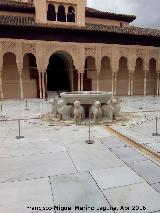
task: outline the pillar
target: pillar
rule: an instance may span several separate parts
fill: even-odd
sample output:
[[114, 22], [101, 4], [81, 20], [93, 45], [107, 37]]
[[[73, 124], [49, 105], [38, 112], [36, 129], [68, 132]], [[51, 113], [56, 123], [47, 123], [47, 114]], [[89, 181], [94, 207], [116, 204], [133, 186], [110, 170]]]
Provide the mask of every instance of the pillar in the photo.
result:
[[112, 73], [112, 94], [114, 94], [114, 79], [115, 73]]
[[144, 96], [146, 96], [147, 92], [147, 72], [145, 72], [144, 75]]
[[134, 92], [134, 90], [133, 86], [134, 84], [133, 85], [134, 82], [134, 73], [131, 73], [131, 91], [130, 95], [133, 96]]
[[68, 11], [68, 7], [69, 6], [65, 5], [65, 9], [66, 21], [67, 23], [67, 17]]
[[20, 91], [21, 99], [25, 98], [24, 97], [23, 88], [23, 82], [22, 75], [22, 71], [19, 71], [20, 83]]
[[99, 90], [99, 83], [100, 71], [97, 71], [97, 76], [96, 80], [97, 88], [97, 93]]
[[156, 94], [159, 95], [160, 93], [159, 94], [160, 90], [160, 83], [159, 79], [160, 73], [158, 71], [157, 76], [157, 90]]
[[58, 4], [55, 4], [55, 8], [56, 18], [56, 22], [58, 19], [57, 14], [58, 16]]
[[81, 75], [82, 74], [78, 73], [78, 91], [82, 90], [81, 89]]
[[46, 93], [45, 84], [45, 74], [46, 73], [42, 72], [42, 98], [45, 99], [45, 91]]
[[117, 73], [115, 73], [114, 78], [114, 91], [113, 95], [116, 96], [117, 92]]
[[128, 96], [132, 96], [133, 94], [133, 73], [131, 72], [129, 73], [128, 86]]
[[39, 87], [40, 95], [40, 99], [42, 99], [42, 77], [41, 72], [38, 72], [39, 76]]
[[83, 77], [83, 73], [81, 73], [81, 91], [83, 91], [83, 84], [84, 80]]
[[3, 88], [2, 75], [2, 70], [0, 70], [0, 99], [3, 99], [4, 97], [3, 92]]

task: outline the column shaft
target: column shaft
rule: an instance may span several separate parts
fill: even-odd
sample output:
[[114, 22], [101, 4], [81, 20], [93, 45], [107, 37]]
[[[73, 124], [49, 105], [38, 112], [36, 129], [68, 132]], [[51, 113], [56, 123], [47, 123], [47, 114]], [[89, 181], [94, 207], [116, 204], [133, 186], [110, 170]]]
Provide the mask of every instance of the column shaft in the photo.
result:
[[83, 80], [83, 73], [81, 73], [81, 91], [83, 91], [83, 83], [84, 85]]
[[114, 78], [114, 96], [116, 96], [117, 92], [117, 73], [115, 73]]
[[0, 99], [3, 99], [4, 98], [3, 93], [3, 88], [2, 75], [2, 71], [0, 71]]
[[19, 72], [20, 82], [20, 91], [21, 99], [25, 98], [24, 97], [23, 88], [23, 82], [22, 75], [22, 71]]
[[159, 95], [159, 77], [160, 73], [157, 73], [157, 90], [156, 94]]
[[78, 91], [82, 90], [81, 89], [81, 77], [79, 72], [78, 74]]
[[135, 74], [131, 73], [131, 95], [132, 97], [134, 93], [133, 88], [134, 90], [133, 86], [133, 84], [134, 78], [133, 80], [134, 75]]
[[146, 89], [147, 91], [147, 73], [145, 73], [144, 76], [144, 95], [145, 97], [147, 93]]
[[96, 78], [97, 84], [97, 91], [101, 90], [100, 89], [99, 84], [99, 78], [100, 74], [101, 73], [97, 72], [97, 80]]
[[40, 71], [39, 74], [39, 87], [40, 95], [40, 99], [42, 99], [42, 76]]
[[42, 98], [45, 99], [45, 73], [42, 73]]

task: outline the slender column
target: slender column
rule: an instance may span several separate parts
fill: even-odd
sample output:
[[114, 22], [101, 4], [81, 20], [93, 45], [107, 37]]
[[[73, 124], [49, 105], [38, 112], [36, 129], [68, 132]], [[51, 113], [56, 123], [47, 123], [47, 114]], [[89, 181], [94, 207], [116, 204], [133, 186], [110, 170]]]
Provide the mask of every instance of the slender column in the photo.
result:
[[40, 95], [40, 99], [42, 99], [42, 77], [41, 72], [38, 72], [39, 76], [39, 87]]
[[82, 90], [81, 89], [81, 77], [79, 72], [78, 74], [78, 91]]
[[3, 99], [4, 98], [3, 93], [3, 88], [2, 75], [2, 71], [0, 71], [0, 99]]
[[144, 76], [144, 96], [146, 96], [147, 92], [146, 94], [147, 90], [147, 73], [145, 71]]
[[159, 94], [159, 88], [160, 90], [159, 85], [160, 87], [159, 83], [160, 83], [159, 79], [160, 73], [158, 71], [157, 76], [157, 92], [156, 92], [158, 96]]
[[135, 74], [131, 73], [131, 91], [130, 95], [133, 96], [134, 91], [132, 90], [134, 89], [133, 86], [134, 79], [134, 75]]
[[97, 91], [99, 91], [99, 80], [100, 72], [97, 72], [97, 77], [96, 82], [97, 80], [96, 84], [97, 82]]
[[58, 21], [58, 4], [55, 4], [55, 9], [56, 17], [56, 21]]
[[83, 73], [81, 73], [81, 91], [83, 91]]
[[115, 73], [112, 73], [112, 94], [114, 94], [114, 79]]
[[42, 98], [45, 99], [45, 74], [46, 73], [42, 72]]
[[68, 9], [67, 5], [65, 5], [65, 9], [66, 21], [67, 23], [67, 19]]
[[25, 98], [24, 97], [23, 88], [23, 82], [22, 75], [22, 71], [19, 71], [20, 83], [20, 91], [21, 99]]
[[128, 84], [128, 96], [132, 95], [131, 94], [131, 73], [129, 73]]
[[114, 78], [114, 96], [116, 96], [117, 92], [117, 73], [115, 73]]

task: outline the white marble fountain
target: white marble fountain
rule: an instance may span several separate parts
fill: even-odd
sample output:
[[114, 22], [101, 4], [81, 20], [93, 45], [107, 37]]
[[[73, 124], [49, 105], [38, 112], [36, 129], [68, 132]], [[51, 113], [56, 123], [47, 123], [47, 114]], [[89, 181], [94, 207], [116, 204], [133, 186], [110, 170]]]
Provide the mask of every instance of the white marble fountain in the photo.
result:
[[84, 117], [88, 117], [91, 119], [93, 118], [94, 122], [96, 123], [100, 121], [108, 119], [112, 122], [114, 119], [115, 121], [117, 117], [119, 117], [121, 109], [121, 104], [122, 100], [120, 98], [112, 96], [112, 92], [107, 92], [103, 91], [99, 92], [89, 91], [86, 91], [82, 92], [66, 92], [60, 93], [60, 98], [58, 95], [53, 97], [50, 101], [52, 105], [52, 112], [50, 116], [52, 118], [58, 118], [63, 121], [69, 120], [73, 120], [74, 119], [76, 123], [82, 121], [86, 118]]

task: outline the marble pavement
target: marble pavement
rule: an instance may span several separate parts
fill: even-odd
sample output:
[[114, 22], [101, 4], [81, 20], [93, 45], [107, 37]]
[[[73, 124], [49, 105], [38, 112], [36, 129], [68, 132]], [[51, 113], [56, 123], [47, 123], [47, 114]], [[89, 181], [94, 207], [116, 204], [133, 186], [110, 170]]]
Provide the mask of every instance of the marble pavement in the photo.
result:
[[[49, 126], [47, 122], [42, 121], [36, 118], [41, 115], [50, 111], [51, 107], [49, 103], [45, 101], [35, 100], [28, 100], [28, 105], [29, 111], [25, 110], [25, 101], [10, 101], [0, 101], [3, 106], [3, 113], [10, 121], [0, 122], [0, 213], [62, 212], [71, 212], [76, 213], [81, 212], [85, 213], [90, 212], [98, 213], [105, 212], [146, 212], [151, 213], [156, 212], [160, 212], [160, 167], [156, 164], [121, 140], [115, 137], [108, 132], [101, 126], [92, 126], [91, 131], [91, 137], [95, 142], [92, 146], [84, 143], [88, 136], [88, 127], [84, 126], [69, 125], [61, 124], [62, 125]], [[150, 134], [151, 128], [154, 122], [151, 122], [155, 115], [154, 110], [158, 115], [158, 104], [153, 104], [153, 100], [159, 103], [160, 99], [158, 98], [147, 97], [144, 101], [144, 111], [154, 111], [152, 112], [142, 112], [143, 110], [139, 109], [142, 103], [139, 97], [123, 99], [127, 102], [123, 106], [123, 111], [140, 113], [140, 117], [134, 117], [127, 127], [123, 127], [118, 124], [115, 128], [131, 131], [127, 134], [133, 134], [137, 133], [137, 137], [141, 137], [143, 142], [152, 147], [159, 143], [159, 138], [152, 139]], [[21, 121], [21, 133], [25, 138], [17, 141], [18, 127], [17, 119], [26, 119]], [[145, 124], [150, 130], [145, 133], [145, 127], [141, 121], [146, 119], [145, 114], [148, 120]], [[142, 128], [136, 129], [138, 123]]]

